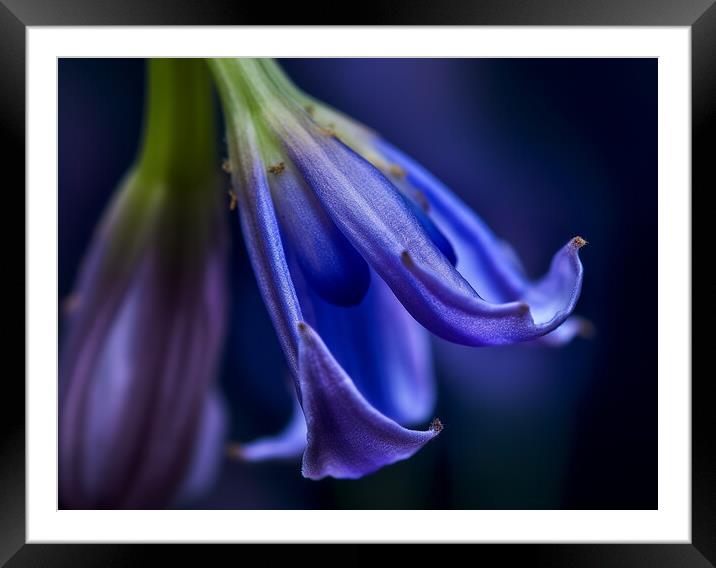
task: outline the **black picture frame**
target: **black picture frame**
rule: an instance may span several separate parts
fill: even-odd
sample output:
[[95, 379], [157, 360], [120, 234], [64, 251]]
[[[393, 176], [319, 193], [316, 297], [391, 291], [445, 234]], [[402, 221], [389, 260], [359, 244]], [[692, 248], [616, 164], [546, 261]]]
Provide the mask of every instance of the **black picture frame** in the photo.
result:
[[[690, 26], [692, 38], [692, 214], [707, 215], [709, 208], [693, 206], [696, 197], [716, 188], [712, 145], [716, 135], [716, 5], [713, 0], [527, 0], [523, 1], [417, 0], [362, 2], [359, 11], [351, 11], [352, 21], [347, 22], [340, 2], [323, 7], [283, 4], [279, 11], [260, 3], [220, 0], [168, 0], [149, 2], [138, 0], [0, 0], [0, 116], [5, 207], [12, 196], [16, 200], [6, 220], [19, 219], [18, 210], [25, 210], [24, 193], [18, 189], [25, 186], [25, 34], [27, 26], [134, 25], [316, 25], [319, 14], [325, 25], [480, 25]], [[692, 373], [692, 535], [691, 544], [575, 544], [483, 545], [472, 551], [480, 562], [486, 557], [499, 558], [499, 563], [525, 562], [548, 566], [660, 566], [699, 567], [716, 566], [716, 443], [710, 434], [713, 419], [714, 390], [712, 372]], [[134, 545], [25, 544], [25, 439], [24, 386], [17, 373], [7, 373], [3, 388], [0, 437], [0, 563], [9, 566], [106, 565], [119, 566], [171, 561], [171, 555], [180, 554], [185, 562], [195, 556], [201, 564], [210, 565], [228, 551], [222, 548], [202, 546]], [[695, 347], [710, 340], [708, 334], [698, 334], [696, 324], [716, 316], [715, 283], [696, 275], [714, 253], [706, 251], [709, 241], [702, 224], [692, 217], [693, 258], [707, 259], [703, 264], [694, 263], [692, 274], [692, 358], [697, 361]], [[13, 263], [9, 253], [21, 254], [17, 244], [20, 229], [4, 222], [7, 266], [24, 266], [24, 258]], [[15, 329], [7, 336], [6, 353], [19, 352], [9, 341], [24, 341], [24, 336]], [[14, 282], [25, 298], [25, 277]]]

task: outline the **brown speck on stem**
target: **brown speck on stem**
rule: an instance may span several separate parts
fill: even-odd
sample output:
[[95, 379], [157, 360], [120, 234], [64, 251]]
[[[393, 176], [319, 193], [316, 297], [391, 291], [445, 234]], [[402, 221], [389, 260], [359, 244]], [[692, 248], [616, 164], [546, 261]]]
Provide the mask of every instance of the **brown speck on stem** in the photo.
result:
[[278, 163], [271, 165], [267, 168], [268, 172], [274, 175], [280, 175], [285, 169], [285, 165], [283, 161], [278, 162]]
[[228, 194], [230, 198], [229, 209], [230, 211], [234, 211], [236, 209], [237, 205], [237, 197], [236, 193], [232, 190], [228, 190]]
[[307, 330], [307, 324], [301, 321], [302, 322], [298, 322], [297, 326], [299, 331], [304, 332]]
[[222, 162], [222, 170], [226, 173], [231, 173], [231, 165], [229, 160], [225, 158]]
[[311, 104], [306, 104], [308, 105], [305, 105], [304, 109], [309, 116], [313, 117], [315, 113], [315, 106]]
[[436, 419], [433, 419], [430, 425], [430, 430], [436, 433], [440, 433], [443, 429], [444, 427], [442, 423], [439, 418], [434, 418]]

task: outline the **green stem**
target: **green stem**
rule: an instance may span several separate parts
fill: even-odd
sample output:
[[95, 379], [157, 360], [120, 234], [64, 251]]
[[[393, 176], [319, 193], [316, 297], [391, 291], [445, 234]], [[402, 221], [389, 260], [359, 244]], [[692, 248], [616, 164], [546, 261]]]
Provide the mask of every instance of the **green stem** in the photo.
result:
[[233, 58], [208, 59], [209, 66], [213, 74], [219, 93], [227, 125], [227, 134], [232, 162], [236, 160], [236, 150], [240, 144], [237, 138], [239, 133], [251, 124], [261, 156], [268, 163], [279, 161], [281, 156], [280, 145], [266, 123], [266, 113], [268, 109], [286, 107], [285, 95], [271, 78], [263, 66], [261, 59]]
[[258, 114], [264, 105], [274, 103], [281, 98], [282, 94], [265, 69], [261, 59], [243, 58], [220, 58], [208, 60], [223, 101], [230, 107], [238, 106], [253, 114]]
[[149, 184], [158, 183], [171, 188], [171, 193], [203, 189], [208, 181], [215, 175], [217, 158], [214, 116], [210, 75], [203, 59], [150, 59], [148, 65], [148, 91], [144, 135], [138, 166], [138, 175]]
[[280, 66], [274, 59], [262, 59], [260, 63], [268, 76], [286, 95], [296, 98], [303, 104], [315, 102], [315, 100], [302, 91], [293, 83]]

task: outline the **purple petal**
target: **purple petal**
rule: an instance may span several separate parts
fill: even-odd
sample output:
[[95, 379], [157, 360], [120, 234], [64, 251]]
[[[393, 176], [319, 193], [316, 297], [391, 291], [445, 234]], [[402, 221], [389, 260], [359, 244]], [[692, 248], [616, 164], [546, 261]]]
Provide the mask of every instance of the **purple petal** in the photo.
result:
[[299, 457], [305, 449], [307, 431], [306, 422], [300, 404], [294, 398], [294, 409], [290, 420], [286, 427], [276, 435], [259, 438], [251, 442], [239, 445], [234, 448], [238, 458], [248, 461], [258, 461], [291, 459]]
[[[117, 194], [100, 223], [93, 237], [90, 249], [80, 266], [79, 277], [72, 296], [74, 307], [67, 317], [69, 331], [61, 349], [59, 382], [60, 402], [64, 400], [69, 383], [69, 378], [73, 376], [82, 377], [73, 379], [73, 384], [85, 379], [91, 379], [91, 370], [95, 364], [104, 341], [121, 306], [130, 284], [135, 277], [155, 216], [151, 210], [145, 210], [140, 219], [134, 219], [127, 213], [130, 206], [131, 191], [125, 190]], [[126, 231], [120, 232], [120, 227], [129, 227]]]
[[297, 375], [297, 342], [296, 325], [302, 318], [298, 301], [288, 268], [267, 178], [267, 169], [261, 160], [253, 124], [249, 121], [240, 127], [229, 129], [230, 155], [239, 160], [232, 168], [237, 195], [239, 215], [243, 235], [260, 292], [266, 305], [293, 375]]
[[457, 262], [457, 257], [455, 251], [450, 242], [432, 221], [423, 209], [414, 201], [405, 194], [401, 193], [406, 203], [420, 224], [422, 228], [432, 241], [445, 256], [454, 267]]
[[[559, 306], [549, 305], [563, 294], [570, 294], [569, 290], [562, 289], [554, 282], [550, 284], [548, 278], [536, 283], [529, 281], [515, 252], [507, 243], [498, 239], [481, 219], [443, 184], [419, 164], [385, 141], [376, 138], [373, 143], [379, 152], [390, 162], [400, 167], [407, 175], [407, 182], [423, 194], [430, 208], [430, 213], [457, 251], [458, 262], [457, 268], [475, 290], [482, 298], [492, 302], [507, 302], [521, 300], [529, 304], [535, 321], [546, 321]], [[577, 323], [585, 321], [580, 319], [570, 319], [546, 336], [543, 345], [559, 346], [569, 341], [583, 328]]]
[[339, 305], [354, 305], [360, 302], [367, 290], [370, 280], [370, 273], [366, 263], [322, 209], [321, 205], [291, 164], [282, 163], [269, 174], [269, 180], [282, 232], [292, 249], [296, 259], [311, 287], [326, 301]]
[[[540, 294], [533, 291], [533, 284], [528, 279], [517, 255], [509, 244], [498, 239], [478, 216], [438, 180], [413, 160], [382, 140], [377, 140], [376, 145], [386, 158], [405, 170], [412, 185], [422, 191], [430, 207], [431, 214], [442, 228], [459, 251], [460, 261], [458, 268], [461, 273], [482, 297], [497, 302], [506, 302], [527, 297], [531, 306], [539, 306], [544, 312], [546, 305], [540, 305]], [[553, 331], [535, 340], [540, 344], [556, 347], [570, 342], [576, 335], [589, 333], [590, 324], [586, 320], [575, 316], [568, 319]], [[549, 295], [542, 294], [543, 300], [549, 300]]]
[[[532, 340], [558, 327], [572, 312], [581, 287], [582, 270], [575, 244], [584, 241], [572, 240], [557, 256], [549, 275], [539, 285], [539, 293], [531, 293], [520, 302], [490, 303], [481, 298], [430, 239], [392, 184], [372, 165], [334, 138], [316, 135], [313, 139], [306, 134], [295, 139], [288, 137], [288, 148], [296, 165], [338, 227], [391, 288], [400, 301], [416, 319], [436, 334], [451, 341], [472, 345], [493, 345]], [[406, 265], [400, 261], [407, 258], [411, 261]], [[555, 292], [556, 296], [547, 296], [547, 292]]]
[[[63, 357], [60, 370], [61, 381], [64, 387], [60, 408], [60, 487], [63, 506], [89, 508], [101, 507], [124, 508], [162, 507], [171, 500], [187, 468], [208, 386], [214, 374], [222, 339], [225, 301], [223, 238], [216, 233], [206, 242], [208, 253], [196, 241], [196, 235], [182, 239], [174, 230], [159, 229], [172, 219], [163, 218], [159, 224], [120, 296], [112, 292], [105, 295], [112, 308], [112, 317], [101, 317], [102, 327], [91, 323], [90, 309], [97, 314], [109, 313], [102, 301], [107, 265], [90, 263], [87, 268], [100, 271], [82, 275], [79, 294], [93, 301], [82, 303], [70, 326], [68, 345], [77, 346]], [[215, 223], [215, 231], [220, 234], [221, 224]]]
[[455, 248], [458, 259], [457, 268], [483, 299], [493, 302], [504, 302], [517, 300], [528, 283], [514, 252], [508, 244], [498, 239], [481, 219], [443, 184], [419, 164], [383, 140], [375, 139], [374, 144], [378, 150], [386, 159], [402, 168], [406, 174], [408, 183], [423, 193], [430, 207], [430, 214]]
[[[135, 329], [140, 325], [142, 293], [143, 285], [136, 285], [131, 288], [107, 336], [96, 366], [87, 372], [87, 385], [90, 390], [89, 399], [86, 404], [85, 409], [87, 424], [82, 430], [83, 438], [76, 450], [85, 452], [81, 459], [83, 484], [85, 492], [100, 501], [107, 486], [107, 476], [111, 474], [108, 469], [115, 466], [111, 463], [112, 456], [107, 454], [106, 448], [111, 447], [115, 437], [121, 434], [124, 418], [134, 395], [133, 375], [135, 371], [132, 364], [136, 354], [133, 351], [133, 337]], [[138, 280], [146, 277], [140, 273]], [[70, 411], [69, 416], [75, 414]]]
[[313, 479], [320, 479], [327, 476], [338, 478], [357, 478], [375, 471], [382, 467], [410, 457], [437, 435], [443, 427], [436, 420], [428, 431], [407, 430], [378, 412], [364, 399], [313, 329], [306, 324], [300, 324], [299, 362], [302, 403], [308, 429], [306, 450], [304, 454], [302, 471], [304, 476]]
[[577, 252], [584, 242], [578, 236], [568, 242], [554, 257], [549, 273], [534, 287], [529, 290], [523, 301], [499, 304], [490, 304], [482, 300], [474, 291], [466, 292], [456, 289], [445, 282], [442, 275], [416, 263], [409, 253], [403, 253], [403, 263], [443, 311], [443, 319], [433, 319], [433, 325], [445, 323], [451, 326], [444, 328], [443, 333], [435, 332], [445, 338], [460, 343], [470, 343], [474, 345], [498, 345], [533, 340], [559, 327], [571, 314], [578, 300], [582, 279], [582, 267]]

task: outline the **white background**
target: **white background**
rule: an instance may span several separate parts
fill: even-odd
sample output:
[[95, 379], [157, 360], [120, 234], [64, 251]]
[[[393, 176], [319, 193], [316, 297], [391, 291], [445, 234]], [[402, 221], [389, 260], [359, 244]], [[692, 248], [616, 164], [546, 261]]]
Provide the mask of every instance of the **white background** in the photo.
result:
[[[29, 542], [68, 541], [350, 541], [573, 541], [690, 542], [690, 79], [690, 28], [525, 28], [469, 27], [435, 28], [248, 28], [238, 27], [146, 28], [30, 28], [27, 32], [27, 421], [27, 538]], [[57, 189], [57, 57], [134, 57], [282, 56], [505, 57], [658, 57], [659, 182], [658, 193], [659, 324], [658, 343], [658, 511], [101, 511], [61, 511], [57, 509]]]

